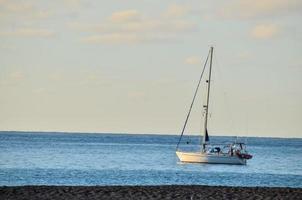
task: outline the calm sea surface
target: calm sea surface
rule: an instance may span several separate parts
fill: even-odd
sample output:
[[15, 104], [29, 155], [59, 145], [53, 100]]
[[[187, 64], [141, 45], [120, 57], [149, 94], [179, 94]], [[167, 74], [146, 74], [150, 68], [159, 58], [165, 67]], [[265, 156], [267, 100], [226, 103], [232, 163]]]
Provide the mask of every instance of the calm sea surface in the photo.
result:
[[[0, 185], [152, 185], [175, 184], [229, 185], [236, 186], [261, 186], [302, 187], [302, 139], [256, 138], [246, 138], [249, 152], [255, 156], [244, 166], [197, 164], [180, 164], [175, 154], [175, 146], [179, 136], [108, 134], [54, 133], [0, 132]], [[216, 142], [222, 143], [235, 139], [232, 137], [211, 137]], [[198, 144], [198, 138], [190, 137], [194, 144]]]

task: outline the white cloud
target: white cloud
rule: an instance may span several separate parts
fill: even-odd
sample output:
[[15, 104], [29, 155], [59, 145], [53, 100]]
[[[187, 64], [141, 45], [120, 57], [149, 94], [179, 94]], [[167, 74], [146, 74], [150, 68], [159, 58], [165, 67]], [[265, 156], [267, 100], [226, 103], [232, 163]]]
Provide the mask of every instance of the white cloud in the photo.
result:
[[302, 1], [298, 0], [235, 0], [231, 2], [229, 2], [219, 11], [219, 15], [225, 18], [236, 18], [243, 19], [256, 18], [260, 18], [268, 16], [279, 16], [285, 14], [301, 13], [302, 11]]
[[241, 60], [248, 60], [252, 58], [252, 56], [251, 52], [243, 51], [241, 53], [240, 51], [237, 55], [238, 59]]
[[0, 6], [1, 18], [5, 18], [10, 19], [14, 21], [19, 20], [24, 20], [24, 18], [29, 19], [44, 19], [50, 16], [51, 12], [49, 10], [40, 8], [36, 5], [30, 2], [11, 1], [7, 1], [4, 0], [0, 1]]
[[55, 33], [52, 31], [45, 29], [26, 28], [25, 28], [21, 29], [18, 29], [10, 31], [4, 31], [0, 32], [0, 36], [5, 36], [22, 37], [36, 37], [36, 38], [40, 37], [47, 38], [55, 36]]
[[201, 59], [197, 56], [191, 56], [185, 59], [185, 63], [191, 65], [196, 65], [201, 64]]
[[136, 43], [140, 41], [139, 37], [133, 34], [122, 34], [115, 33], [111, 34], [106, 34], [89, 36], [82, 39], [83, 42], [88, 43], [113, 43], [111, 44], [120, 43]]
[[277, 35], [279, 30], [278, 30], [277, 26], [269, 24], [267, 25], [258, 25], [253, 28], [250, 33], [253, 38], [262, 39], [268, 39], [273, 37]]
[[128, 93], [128, 97], [133, 100], [146, 100], [147, 96], [145, 92], [143, 91], [133, 90], [135, 91], [131, 91]]
[[80, 31], [95, 33], [119, 33], [130, 32], [134, 33], [145, 32], [180, 32], [193, 31], [197, 30], [197, 24], [194, 23], [190, 21], [182, 20], [168, 20], [148, 19], [147, 19], [135, 22], [115, 23], [93, 24], [75, 23], [71, 23], [70, 26], [71, 28], [76, 29]]
[[0, 85], [5, 86], [13, 86], [17, 85], [21, 83], [25, 80], [25, 74], [21, 71], [13, 71], [11, 72], [5, 76], [0, 79]]
[[28, 3], [19, 3], [7, 2], [4, 4], [3, 5], [7, 11], [12, 12], [29, 12], [33, 10], [33, 5]]
[[[159, 41], [166, 42], [175, 41], [175, 38], [178, 34], [184, 37], [183, 32], [190, 33], [195, 31], [198, 29], [197, 24], [191, 21], [184, 19], [177, 18], [149, 17], [144, 16], [136, 10], [125, 10], [123, 11], [115, 12], [110, 15], [105, 22], [96, 24], [92, 24], [80, 23], [78, 22], [70, 24], [70, 27], [81, 31], [88, 32], [92, 33], [92, 35], [83, 37], [81, 41], [88, 43], [110, 43], [114, 44], [119, 43], [143, 43], [153, 41]], [[168, 12], [172, 15], [180, 16], [186, 12], [178, 7], [172, 7], [173, 9]]]
[[191, 9], [188, 5], [184, 5], [172, 4], [174, 5], [170, 5], [164, 13], [163, 15], [167, 17], [182, 17], [188, 14], [191, 10]]
[[127, 22], [136, 21], [140, 19], [141, 17], [140, 13], [136, 10], [123, 10], [125, 11], [114, 12], [110, 17], [110, 21], [115, 22], [113, 23], [118, 23]]
[[173, 36], [163, 35], [142, 34], [129, 33], [113, 33], [109, 34], [105, 34], [95, 35], [84, 37], [81, 41], [85, 43], [96, 44], [135, 44], [139, 43], [160, 42], [168, 42], [174, 39]]
[[24, 73], [20, 71], [15, 71], [17, 72], [12, 72], [9, 76], [10, 79], [16, 80], [20, 80], [24, 79], [25, 75], [24, 77]]

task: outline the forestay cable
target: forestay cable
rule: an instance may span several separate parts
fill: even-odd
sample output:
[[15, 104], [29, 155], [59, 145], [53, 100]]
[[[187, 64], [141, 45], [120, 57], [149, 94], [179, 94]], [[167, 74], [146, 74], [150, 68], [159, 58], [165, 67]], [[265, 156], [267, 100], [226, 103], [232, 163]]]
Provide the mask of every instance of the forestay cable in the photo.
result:
[[180, 143], [183, 136], [184, 132], [186, 128], [187, 123], [192, 109], [193, 105], [195, 101], [196, 96], [201, 82], [203, 76], [207, 63], [210, 53], [210, 50], [209, 52], [204, 65], [203, 68], [201, 75], [199, 79], [197, 87], [194, 94], [193, 99], [192, 101], [187, 115], [186, 118], [181, 134], [179, 140], [177, 144], [176, 151], [178, 148]]

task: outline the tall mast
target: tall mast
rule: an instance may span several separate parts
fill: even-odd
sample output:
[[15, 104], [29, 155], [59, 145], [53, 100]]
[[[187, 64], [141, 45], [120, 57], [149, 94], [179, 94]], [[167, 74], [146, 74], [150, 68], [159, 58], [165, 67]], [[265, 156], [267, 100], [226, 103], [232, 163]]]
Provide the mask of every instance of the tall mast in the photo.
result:
[[202, 144], [202, 149], [203, 153], [205, 150], [205, 146], [206, 144], [209, 140], [207, 128], [208, 122], [208, 113], [210, 93], [211, 76], [212, 64], [213, 51], [213, 47], [211, 47], [210, 50], [210, 62], [209, 75], [208, 80], [206, 80], [208, 90], [207, 91], [207, 96], [206, 105], [204, 105], [205, 110], [205, 114], [204, 129], [204, 134]]

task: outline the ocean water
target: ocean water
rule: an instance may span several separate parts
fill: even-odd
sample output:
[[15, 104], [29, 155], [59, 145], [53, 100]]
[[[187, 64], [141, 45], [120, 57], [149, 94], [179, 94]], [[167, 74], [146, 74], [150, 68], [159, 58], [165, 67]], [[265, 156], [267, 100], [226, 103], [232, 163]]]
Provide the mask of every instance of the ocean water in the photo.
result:
[[[302, 187], [302, 139], [258, 138], [244, 138], [248, 145], [248, 151], [255, 156], [246, 166], [226, 165], [194, 164], [184, 164], [179, 162], [175, 154], [175, 147], [179, 136], [155, 135], [100, 134], [68, 133], [41, 133], [19, 132], [0, 132], [0, 185], [14, 186], [19, 185], [154, 185], [187, 184], [212, 185], [239, 186]], [[214, 142], [222, 143], [235, 139], [232, 137], [211, 137]], [[191, 137], [192, 145], [198, 144], [198, 137]]]

